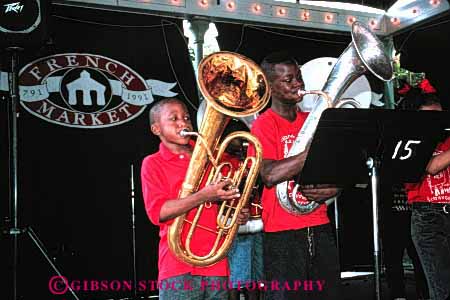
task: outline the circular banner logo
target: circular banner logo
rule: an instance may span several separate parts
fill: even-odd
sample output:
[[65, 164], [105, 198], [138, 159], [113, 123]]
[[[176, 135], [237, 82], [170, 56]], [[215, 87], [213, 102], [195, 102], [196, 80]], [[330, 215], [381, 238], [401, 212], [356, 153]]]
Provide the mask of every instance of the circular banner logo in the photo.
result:
[[99, 128], [115, 126], [130, 121], [142, 113], [147, 105], [154, 101], [153, 94], [171, 98], [177, 94], [169, 90], [177, 84], [155, 80], [145, 80], [136, 72], [124, 64], [103, 56], [91, 54], [65, 53], [67, 54], [58, 54], [36, 60], [23, 67], [19, 75], [21, 105], [32, 114], [49, 122], [69, 127], [86, 128]]

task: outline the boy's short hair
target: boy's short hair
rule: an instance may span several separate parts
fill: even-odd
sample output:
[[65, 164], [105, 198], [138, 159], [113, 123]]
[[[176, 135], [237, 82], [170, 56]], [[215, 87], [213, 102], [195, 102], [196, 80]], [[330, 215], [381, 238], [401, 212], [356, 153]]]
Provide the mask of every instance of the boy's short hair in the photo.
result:
[[405, 96], [401, 101], [398, 107], [403, 110], [415, 110], [413, 111], [419, 110], [423, 106], [429, 106], [435, 104], [441, 105], [441, 102], [438, 96], [434, 93], [423, 93], [420, 88], [411, 88]]
[[153, 125], [159, 118], [160, 113], [163, 107], [168, 104], [171, 103], [178, 103], [185, 107], [185, 108], [187, 112], [187, 108], [185, 104], [180, 100], [176, 98], [164, 98], [164, 99], [157, 101], [151, 108], [149, 112], [149, 121], [150, 125]]
[[267, 77], [269, 81], [272, 81], [274, 77], [274, 71], [275, 73], [274, 67], [277, 63], [278, 64], [297, 65], [300, 69], [300, 66], [297, 61], [291, 53], [287, 51], [279, 51], [270, 54], [265, 57], [262, 61], [260, 65], [263, 71]]

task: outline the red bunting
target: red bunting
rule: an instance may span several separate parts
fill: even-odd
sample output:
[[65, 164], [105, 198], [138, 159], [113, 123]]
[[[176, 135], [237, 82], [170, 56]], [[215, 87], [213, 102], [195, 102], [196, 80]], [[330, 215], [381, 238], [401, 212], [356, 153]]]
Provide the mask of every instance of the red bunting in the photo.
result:
[[[428, 79], [423, 79], [418, 85], [417, 87], [421, 90], [423, 94], [436, 93], [436, 89], [431, 85]], [[404, 83], [403, 87], [396, 92], [400, 95], [405, 95], [411, 90], [411, 86], [409, 84], [405, 83]]]
[[419, 85], [419, 88], [423, 91], [421, 92], [425, 94], [432, 93], [436, 93], [436, 89], [432, 86], [428, 80], [429, 79], [423, 79]]

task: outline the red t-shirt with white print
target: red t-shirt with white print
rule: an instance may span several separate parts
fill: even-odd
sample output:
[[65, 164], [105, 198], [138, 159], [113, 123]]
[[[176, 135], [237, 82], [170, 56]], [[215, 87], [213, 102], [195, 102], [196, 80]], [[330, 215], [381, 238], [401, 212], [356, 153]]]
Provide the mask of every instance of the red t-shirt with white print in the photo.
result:
[[[404, 184], [408, 195], [408, 203], [420, 202], [441, 203], [450, 203], [450, 165], [447, 168], [435, 175], [427, 174], [419, 183], [411, 184]], [[438, 155], [450, 149], [450, 137], [443, 142], [439, 144], [432, 155], [434, 156]]]
[[[272, 160], [280, 160], [286, 158], [289, 151], [308, 114], [304, 112], [298, 112], [296, 120], [291, 122], [281, 117], [271, 109], [268, 109], [256, 119], [252, 125], [251, 132], [258, 138], [262, 145], [263, 153], [263, 159]], [[261, 199], [263, 210], [262, 216], [265, 232], [274, 232], [299, 229], [329, 223], [326, 204], [322, 204], [319, 208], [308, 214], [297, 216], [286, 211], [279, 203], [276, 194], [276, 186], [270, 188], [264, 187]], [[305, 201], [307, 199], [299, 192], [296, 199]], [[294, 184], [293, 180], [289, 182], [289, 191], [292, 191]]]

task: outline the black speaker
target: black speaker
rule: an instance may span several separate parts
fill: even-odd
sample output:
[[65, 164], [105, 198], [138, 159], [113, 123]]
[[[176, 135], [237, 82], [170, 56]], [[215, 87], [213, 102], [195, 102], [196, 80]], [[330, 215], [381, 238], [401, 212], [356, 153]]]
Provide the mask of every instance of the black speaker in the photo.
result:
[[47, 37], [48, 27], [47, 29], [50, 0], [0, 0], [0, 48], [20, 47], [25, 49], [43, 45]]

